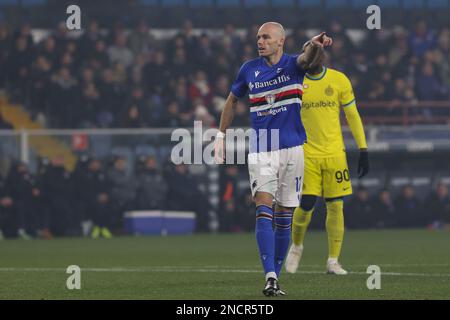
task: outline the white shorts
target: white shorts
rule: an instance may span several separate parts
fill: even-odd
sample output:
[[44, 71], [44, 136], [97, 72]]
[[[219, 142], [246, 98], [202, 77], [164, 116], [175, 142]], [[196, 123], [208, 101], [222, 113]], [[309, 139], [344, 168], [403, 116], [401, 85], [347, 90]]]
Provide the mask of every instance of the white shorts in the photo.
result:
[[285, 207], [299, 207], [300, 197], [302, 189], [304, 170], [304, 159], [303, 146], [300, 146], [268, 152], [252, 153], [248, 155], [248, 163], [251, 189], [253, 198], [257, 192], [266, 192], [272, 195], [275, 199], [278, 205]]

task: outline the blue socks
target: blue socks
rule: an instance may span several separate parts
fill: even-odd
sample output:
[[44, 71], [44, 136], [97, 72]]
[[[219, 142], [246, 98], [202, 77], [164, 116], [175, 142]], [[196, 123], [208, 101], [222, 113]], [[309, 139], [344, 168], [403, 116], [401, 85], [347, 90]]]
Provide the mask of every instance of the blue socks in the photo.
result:
[[[278, 212], [274, 214], [272, 208], [265, 205], [259, 205], [256, 210], [256, 238], [262, 263], [266, 277], [274, 277], [274, 274], [278, 278], [289, 247], [291, 235], [292, 212]], [[275, 231], [274, 231], [272, 222], [273, 218], [275, 221]]]
[[273, 209], [265, 205], [261, 205], [256, 208], [256, 225], [255, 230], [256, 234], [256, 238], [259, 250], [261, 261], [266, 275], [271, 274], [275, 275], [275, 262], [274, 258], [275, 254], [275, 248], [274, 233], [272, 225], [273, 213]]
[[279, 276], [282, 266], [284, 260], [288, 251], [291, 236], [292, 212], [277, 212], [274, 214], [275, 224], [275, 250], [274, 254], [275, 260], [275, 270], [277, 277]]

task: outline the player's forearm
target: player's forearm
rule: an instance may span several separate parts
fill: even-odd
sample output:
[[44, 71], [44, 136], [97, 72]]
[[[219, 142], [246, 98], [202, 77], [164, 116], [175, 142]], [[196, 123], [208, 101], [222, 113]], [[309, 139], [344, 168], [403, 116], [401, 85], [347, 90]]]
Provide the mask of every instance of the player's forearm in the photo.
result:
[[355, 103], [352, 104], [343, 108], [349, 126], [353, 136], [357, 145], [360, 150], [367, 150], [367, 144], [364, 130], [361, 118], [356, 107]]
[[297, 65], [303, 69], [304, 70], [308, 70], [315, 67], [320, 57], [320, 50], [324, 50], [321, 47], [311, 41], [309, 41], [303, 46], [304, 48], [304, 52], [298, 56], [297, 61]]
[[236, 97], [231, 93], [230, 93], [225, 103], [225, 105], [221, 115], [220, 124], [219, 130], [224, 133], [225, 133], [226, 129], [230, 127], [234, 116], [234, 110], [236, 105], [238, 101], [237, 97]]

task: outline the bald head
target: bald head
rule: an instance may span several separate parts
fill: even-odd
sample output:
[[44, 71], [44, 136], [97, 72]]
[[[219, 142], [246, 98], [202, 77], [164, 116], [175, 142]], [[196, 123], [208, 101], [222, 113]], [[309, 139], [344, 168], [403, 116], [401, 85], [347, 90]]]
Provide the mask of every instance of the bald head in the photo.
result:
[[259, 31], [263, 30], [271, 33], [278, 36], [280, 38], [285, 38], [285, 32], [284, 28], [280, 23], [276, 22], [266, 22], [260, 27]]
[[258, 41], [257, 42], [259, 55], [266, 58], [270, 60], [274, 59], [278, 61], [283, 52], [283, 48], [285, 39], [285, 31], [283, 27], [280, 23], [274, 22], [266, 22], [259, 28], [257, 36]]

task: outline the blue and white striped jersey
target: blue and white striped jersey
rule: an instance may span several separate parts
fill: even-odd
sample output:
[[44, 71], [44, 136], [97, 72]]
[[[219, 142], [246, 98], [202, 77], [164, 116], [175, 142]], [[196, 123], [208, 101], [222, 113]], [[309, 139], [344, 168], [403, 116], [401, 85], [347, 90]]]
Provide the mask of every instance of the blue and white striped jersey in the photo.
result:
[[[243, 64], [234, 83], [231, 90], [236, 97], [243, 97], [248, 91], [250, 104], [250, 113], [252, 128], [256, 131], [257, 141], [250, 141], [250, 153], [263, 152], [294, 147], [303, 144], [306, 139], [306, 133], [300, 118], [300, 113], [302, 94], [302, 85], [305, 71], [298, 67], [296, 63], [297, 56], [284, 54], [279, 62], [272, 66], [267, 65], [265, 59], [261, 57], [251, 60]], [[275, 128], [279, 131], [271, 131]], [[262, 142], [263, 138], [267, 143]]]

